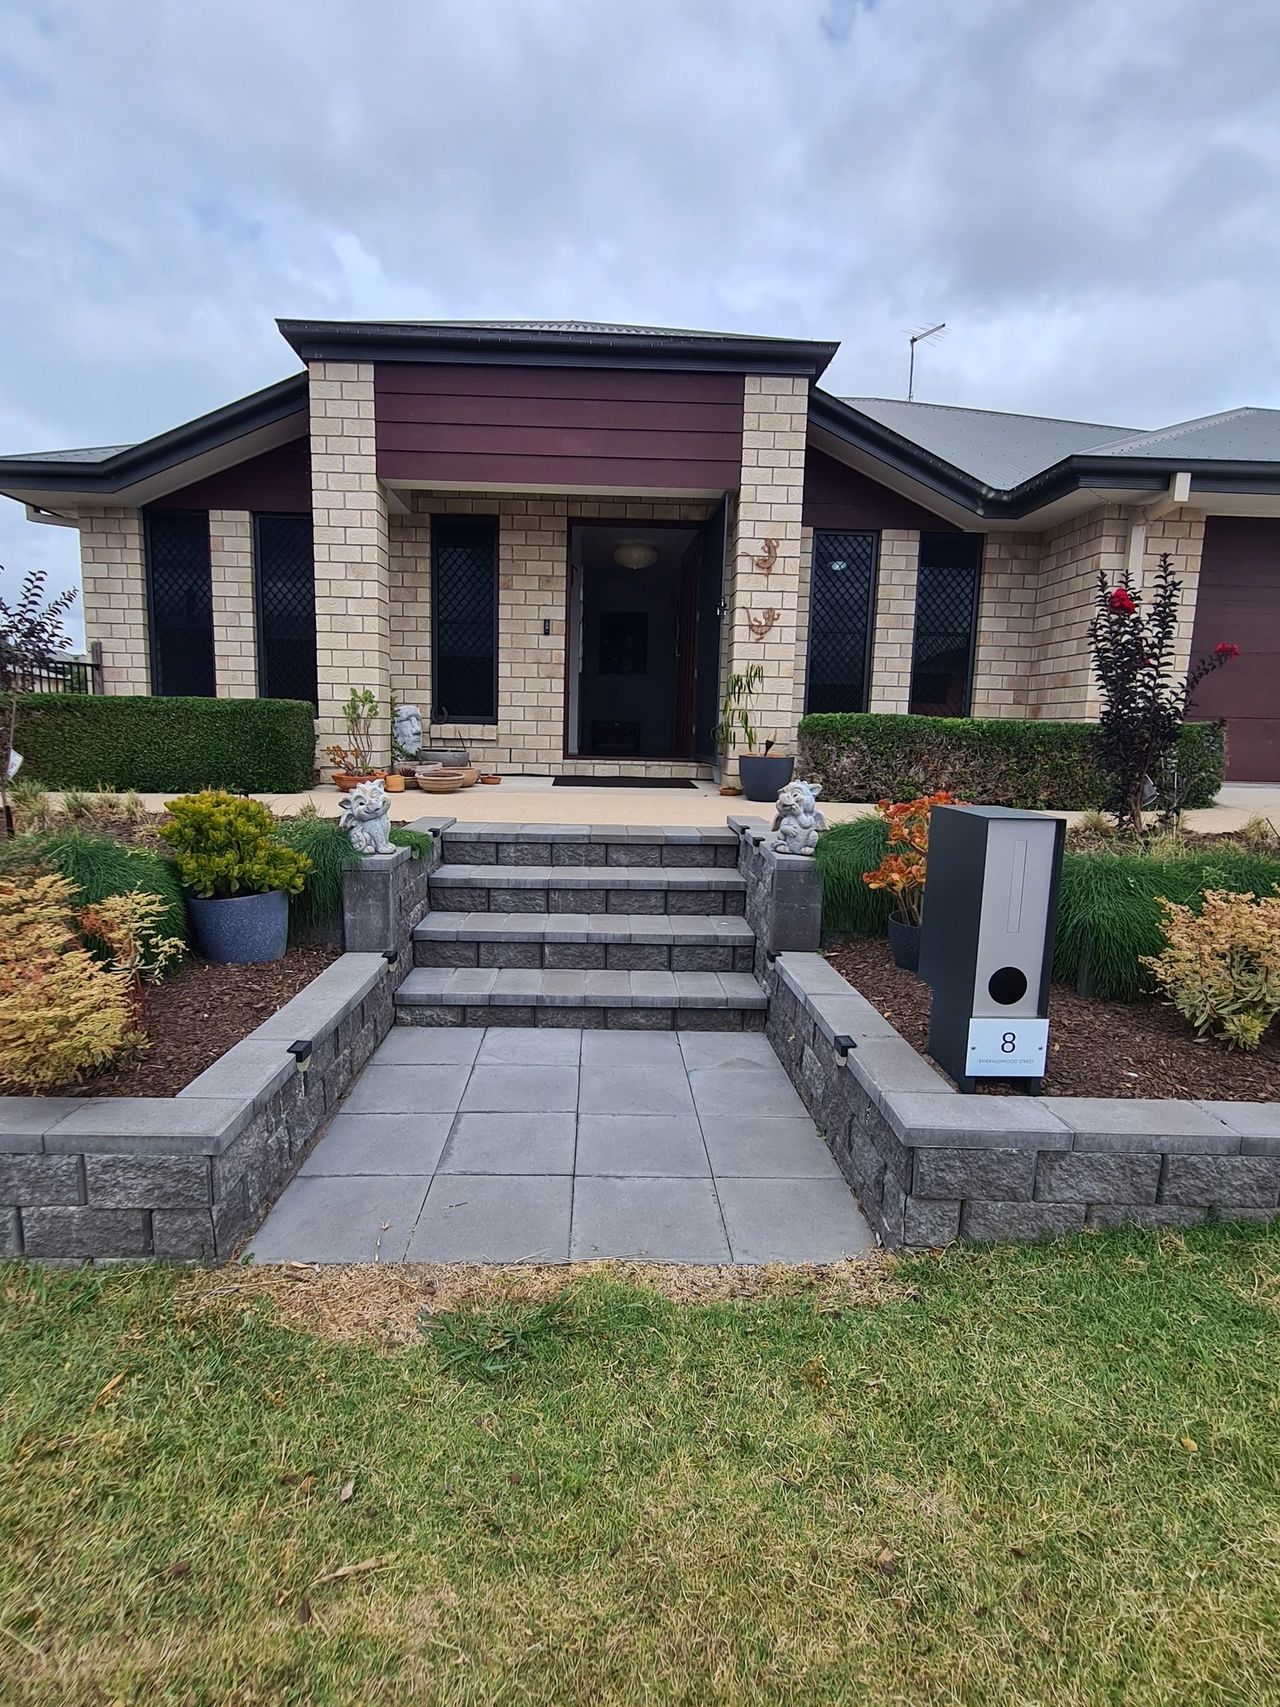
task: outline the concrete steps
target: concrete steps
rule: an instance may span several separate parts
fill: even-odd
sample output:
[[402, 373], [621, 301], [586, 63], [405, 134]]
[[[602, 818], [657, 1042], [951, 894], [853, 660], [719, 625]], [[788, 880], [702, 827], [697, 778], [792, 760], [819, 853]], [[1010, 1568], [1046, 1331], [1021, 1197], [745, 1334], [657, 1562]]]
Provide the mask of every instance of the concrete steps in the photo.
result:
[[668, 914], [700, 917], [744, 913], [745, 881], [735, 868], [705, 867], [554, 866], [550, 865], [449, 863], [441, 864], [431, 876], [432, 905], [447, 911], [464, 912], [608, 914]]
[[634, 971], [593, 971], [415, 967], [404, 979], [396, 996], [396, 1021], [400, 1025], [562, 1027], [593, 1029], [661, 1030], [682, 1029], [731, 1030], [763, 1029], [767, 996], [752, 975], [745, 973]]
[[736, 869], [739, 843], [736, 834], [725, 827], [650, 827], [482, 823], [452, 823], [441, 836], [443, 857], [446, 864], [551, 866]]
[[690, 916], [661, 914], [461, 913], [432, 911], [414, 931], [414, 963], [419, 966], [442, 968], [489, 968], [597, 971], [751, 972], [756, 939], [741, 915]]

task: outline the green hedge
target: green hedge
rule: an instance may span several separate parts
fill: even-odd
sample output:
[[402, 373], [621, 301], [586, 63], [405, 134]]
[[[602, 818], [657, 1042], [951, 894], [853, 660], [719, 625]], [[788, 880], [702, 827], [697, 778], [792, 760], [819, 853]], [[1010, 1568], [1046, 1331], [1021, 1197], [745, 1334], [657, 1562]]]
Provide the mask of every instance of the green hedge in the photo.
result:
[[[1158, 953], [1163, 945], [1157, 899], [1161, 897], [1198, 909], [1207, 888], [1267, 895], [1280, 883], [1280, 859], [1221, 845], [1172, 859], [1135, 852], [1069, 852], [1064, 855], [1054, 946], [1054, 977], [1105, 999], [1132, 1000], [1150, 987], [1140, 957]], [[823, 880], [823, 932], [833, 937], [884, 935], [892, 903], [886, 893], [867, 889], [861, 875], [879, 864], [887, 845], [887, 828], [879, 817], [870, 815], [831, 828], [821, 836], [814, 856]]]
[[216, 787], [251, 793], [300, 791], [311, 787], [314, 771], [314, 715], [310, 704], [294, 700], [62, 695], [27, 695], [20, 699], [16, 747], [24, 756], [23, 775], [53, 789], [110, 789], [181, 793]]
[[[1098, 763], [1098, 731], [1094, 724], [1032, 720], [958, 719], [865, 713], [807, 715], [799, 725], [798, 773], [821, 784], [827, 801], [904, 800], [945, 788], [971, 802], [1029, 809], [1079, 810], [1106, 805], [1108, 789]], [[1179, 755], [1184, 807], [1209, 807], [1222, 784], [1225, 759], [1225, 732], [1220, 723], [1187, 723], [1182, 732]]]

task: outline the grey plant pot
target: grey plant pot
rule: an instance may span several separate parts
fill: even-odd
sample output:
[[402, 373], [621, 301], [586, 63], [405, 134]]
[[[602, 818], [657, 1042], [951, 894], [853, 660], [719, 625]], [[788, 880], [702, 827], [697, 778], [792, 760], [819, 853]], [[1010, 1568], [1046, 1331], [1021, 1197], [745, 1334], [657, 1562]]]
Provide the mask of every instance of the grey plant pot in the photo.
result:
[[261, 894], [249, 894], [219, 899], [207, 899], [189, 896], [187, 906], [197, 950], [204, 959], [215, 964], [255, 964], [277, 961], [284, 955], [287, 944], [288, 924], [288, 895], [281, 890]]
[[893, 960], [899, 968], [918, 974], [922, 928], [919, 924], [908, 923], [891, 916], [888, 921], [888, 934]]
[[791, 781], [794, 769], [794, 758], [788, 757], [756, 756], [752, 757], [742, 756], [739, 761], [740, 780], [745, 798], [758, 802], [775, 801], [778, 792]]

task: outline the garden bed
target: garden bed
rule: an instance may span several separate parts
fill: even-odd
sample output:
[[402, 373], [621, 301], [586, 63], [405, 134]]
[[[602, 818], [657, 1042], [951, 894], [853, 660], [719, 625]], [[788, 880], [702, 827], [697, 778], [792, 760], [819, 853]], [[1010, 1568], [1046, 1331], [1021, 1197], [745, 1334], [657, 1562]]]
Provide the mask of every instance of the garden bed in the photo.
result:
[[143, 987], [143, 1025], [149, 1045], [135, 1061], [75, 1085], [52, 1089], [46, 1094], [97, 1098], [170, 1096], [178, 1092], [310, 983], [337, 955], [337, 950], [327, 945], [292, 946], [280, 961], [259, 965], [216, 965], [197, 960], [186, 961], [157, 986]]
[[[1127, 1003], [1080, 997], [1071, 987], [1056, 983], [1050, 992], [1050, 1065], [1044, 1087], [1046, 1094], [1091, 1097], [1272, 1101], [1280, 1097], [1280, 1030], [1274, 1028], [1254, 1055], [1233, 1051], [1211, 1041], [1198, 1041], [1174, 1010], [1152, 1000]], [[928, 984], [895, 966], [885, 940], [857, 937], [827, 951], [826, 958], [922, 1055], [926, 1053], [931, 997]], [[981, 1089], [999, 1094], [1007, 1088], [984, 1082]]]

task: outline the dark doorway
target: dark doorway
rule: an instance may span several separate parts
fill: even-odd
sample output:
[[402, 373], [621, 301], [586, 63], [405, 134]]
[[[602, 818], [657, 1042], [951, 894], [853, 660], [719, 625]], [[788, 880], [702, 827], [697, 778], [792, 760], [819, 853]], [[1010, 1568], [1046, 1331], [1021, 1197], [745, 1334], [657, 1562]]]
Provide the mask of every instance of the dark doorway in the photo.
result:
[[693, 600], [700, 572], [700, 530], [691, 526], [579, 524], [571, 529], [567, 752], [606, 759], [692, 757], [693, 733], [693, 684], [688, 667], [694, 658], [696, 610]]

